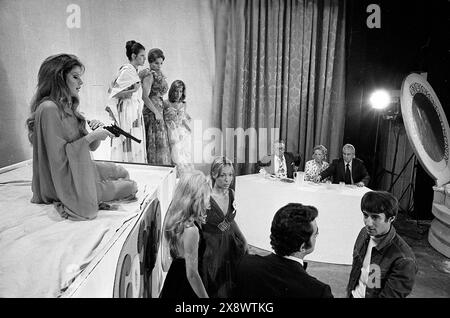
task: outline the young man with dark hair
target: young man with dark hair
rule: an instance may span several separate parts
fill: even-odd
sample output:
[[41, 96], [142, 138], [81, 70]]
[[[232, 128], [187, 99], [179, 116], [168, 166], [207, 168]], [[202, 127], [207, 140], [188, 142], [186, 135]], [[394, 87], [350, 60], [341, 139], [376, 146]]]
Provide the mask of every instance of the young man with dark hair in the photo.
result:
[[278, 210], [274, 217], [271, 228], [271, 244], [275, 252], [267, 256], [251, 255], [244, 256], [238, 268], [237, 279], [236, 296], [241, 297], [307, 298], [333, 298], [330, 287], [306, 273], [303, 258], [314, 250], [318, 229], [315, 219], [319, 213], [314, 206], [307, 206], [297, 203], [291, 203]]
[[353, 298], [402, 298], [409, 295], [414, 285], [417, 268], [415, 257], [410, 247], [397, 233], [392, 224], [398, 213], [398, 201], [392, 194], [382, 191], [370, 191], [365, 194], [361, 201], [361, 205], [365, 226], [358, 235], [354, 248], [352, 268], [347, 289], [348, 297]]

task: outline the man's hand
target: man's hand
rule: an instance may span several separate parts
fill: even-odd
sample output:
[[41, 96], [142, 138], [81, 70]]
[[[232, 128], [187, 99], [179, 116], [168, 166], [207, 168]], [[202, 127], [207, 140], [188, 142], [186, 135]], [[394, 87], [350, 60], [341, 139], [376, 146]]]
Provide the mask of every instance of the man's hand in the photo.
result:
[[366, 185], [362, 182], [358, 182], [357, 184], [356, 182], [356, 186], [360, 187], [364, 187]]

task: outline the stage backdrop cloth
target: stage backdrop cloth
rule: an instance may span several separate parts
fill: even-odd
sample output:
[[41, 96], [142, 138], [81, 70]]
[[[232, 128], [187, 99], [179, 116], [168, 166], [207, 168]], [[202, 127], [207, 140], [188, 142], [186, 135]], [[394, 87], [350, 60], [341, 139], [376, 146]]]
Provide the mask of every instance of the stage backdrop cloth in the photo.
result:
[[358, 234], [364, 225], [363, 218], [360, 208], [360, 202], [363, 195], [371, 189], [364, 187], [359, 188], [353, 185], [325, 184], [317, 184], [305, 182], [301, 185], [283, 182], [277, 179], [267, 178], [260, 174], [252, 174], [236, 177], [236, 206], [237, 210], [236, 221], [246, 238], [249, 244], [268, 251], [272, 251], [270, 243], [270, 230], [273, 217], [280, 208], [289, 203], [300, 203], [315, 206], [319, 212], [317, 220], [319, 231], [314, 252], [306, 257], [305, 260], [329, 263], [351, 265], [353, 247]]

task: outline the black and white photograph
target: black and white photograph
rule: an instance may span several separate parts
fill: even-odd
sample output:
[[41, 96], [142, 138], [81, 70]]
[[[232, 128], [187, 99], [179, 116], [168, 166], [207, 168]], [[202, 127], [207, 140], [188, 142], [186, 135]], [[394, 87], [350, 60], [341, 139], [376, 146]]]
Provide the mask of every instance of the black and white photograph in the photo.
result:
[[287, 309], [277, 302], [302, 298], [315, 299], [347, 298], [350, 304], [353, 298], [450, 298], [450, 0], [0, 0], [0, 298], [148, 298], [168, 313], [261, 312], [277, 313]]

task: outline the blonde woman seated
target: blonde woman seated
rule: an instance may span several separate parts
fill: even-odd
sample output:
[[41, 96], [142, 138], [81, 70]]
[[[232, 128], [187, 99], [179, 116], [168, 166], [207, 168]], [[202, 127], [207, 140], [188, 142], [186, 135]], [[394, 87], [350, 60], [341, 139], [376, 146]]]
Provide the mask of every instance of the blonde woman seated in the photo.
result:
[[[314, 181], [319, 174], [329, 166], [328, 162], [324, 161], [327, 155], [327, 148], [322, 145], [318, 145], [313, 148], [313, 154], [312, 156], [313, 160], [306, 161], [305, 168], [305, 181]], [[326, 182], [326, 179], [321, 181]]]
[[[163, 243], [168, 247], [172, 261], [161, 292], [160, 297], [165, 298], [183, 299], [188, 298], [209, 298], [199, 273], [200, 264], [205, 246], [201, 228], [201, 224], [205, 223], [206, 215], [206, 211], [209, 207], [211, 187], [208, 180], [202, 172], [198, 171], [193, 171], [183, 174], [176, 188], [171, 205], [169, 207], [164, 223], [164, 238]], [[163, 264], [163, 268], [165, 271], [168, 265]]]

